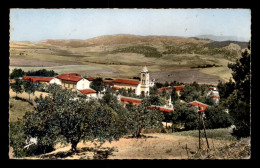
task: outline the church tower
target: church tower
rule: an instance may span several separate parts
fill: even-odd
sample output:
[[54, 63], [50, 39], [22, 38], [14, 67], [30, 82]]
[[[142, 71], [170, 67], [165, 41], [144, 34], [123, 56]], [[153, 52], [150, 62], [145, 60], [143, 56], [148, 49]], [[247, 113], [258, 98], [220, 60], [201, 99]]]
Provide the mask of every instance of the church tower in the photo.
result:
[[141, 93], [143, 92], [145, 96], [148, 96], [149, 94], [149, 85], [150, 87], [149, 83], [150, 85], [149, 80], [149, 73], [146, 66], [144, 66], [141, 72], [141, 79], [140, 77], [141, 81]]

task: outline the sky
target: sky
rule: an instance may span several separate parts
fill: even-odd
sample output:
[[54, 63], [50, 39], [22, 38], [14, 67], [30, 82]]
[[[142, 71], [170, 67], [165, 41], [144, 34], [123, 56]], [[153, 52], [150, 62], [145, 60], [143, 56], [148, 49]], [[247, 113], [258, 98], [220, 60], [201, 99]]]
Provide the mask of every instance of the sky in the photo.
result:
[[240, 37], [248, 41], [251, 37], [251, 13], [249, 9], [10, 9], [10, 41], [29, 41], [33, 42], [51, 39], [77, 39], [84, 40], [100, 36], [107, 35], [126, 34], [146, 36], [150, 35], [163, 36], [171, 36], [192, 37], [200, 35], [231, 36]]

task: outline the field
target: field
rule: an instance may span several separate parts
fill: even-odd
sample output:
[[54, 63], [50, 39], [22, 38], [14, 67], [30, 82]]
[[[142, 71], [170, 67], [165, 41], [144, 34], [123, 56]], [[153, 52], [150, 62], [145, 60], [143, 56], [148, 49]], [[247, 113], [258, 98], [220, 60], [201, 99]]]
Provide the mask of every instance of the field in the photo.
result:
[[[49, 70], [53, 70], [59, 73], [75, 72], [85, 76], [100, 77], [123, 78], [131, 78], [135, 76], [139, 76], [142, 66], [146, 65], [151, 73], [151, 77], [158, 81], [170, 81], [191, 82], [196, 81], [200, 83], [216, 83], [220, 80], [224, 81], [228, 81], [231, 76], [231, 71], [226, 65], [233, 62], [231, 58], [235, 57], [234, 53], [239, 53], [240, 49], [245, 46], [244, 44], [227, 42], [220, 45], [206, 40], [188, 39], [172, 37], [149, 36], [145, 37], [122, 35], [116, 36], [105, 36], [81, 41], [71, 40], [73, 41], [51, 40], [32, 43], [33, 42], [10, 42], [10, 71], [14, 68], [21, 68], [26, 71], [31, 70], [35, 70], [44, 68]], [[191, 68], [209, 64], [214, 64], [218, 66], [207, 68]]]

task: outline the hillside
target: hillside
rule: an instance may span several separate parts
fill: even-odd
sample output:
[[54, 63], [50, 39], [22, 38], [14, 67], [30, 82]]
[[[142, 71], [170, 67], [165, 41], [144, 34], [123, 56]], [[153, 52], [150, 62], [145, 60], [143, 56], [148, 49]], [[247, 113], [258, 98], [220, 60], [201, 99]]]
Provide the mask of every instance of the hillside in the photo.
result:
[[[220, 42], [216, 42], [209, 40], [202, 40], [194, 38], [186, 38], [162, 36], [144, 36], [122, 35], [116, 35], [112, 36], [103, 36], [85, 40], [49, 40], [37, 42], [10, 42], [10, 63], [11, 69], [17, 67], [21, 67], [27, 70], [31, 67], [38, 68], [42, 67], [51, 68], [55, 70], [62, 65], [63, 66], [79, 65], [83, 68], [71, 69], [81, 74], [91, 76], [104, 76], [104, 72], [107, 77], [131, 77], [139, 75], [141, 66], [147, 65], [150, 72], [170, 72], [182, 70], [188, 70], [193, 67], [197, 74], [205, 74], [216, 79], [212, 81], [214, 83], [219, 80], [228, 80], [231, 76], [231, 72], [227, 67], [228, 62], [232, 62], [239, 57], [242, 49], [247, 46], [247, 42], [236, 42], [232, 41]], [[215, 65], [210, 68], [195, 68], [204, 66], [207, 65]], [[62, 73], [66, 69], [58, 70]], [[215, 73], [214, 69], [221, 73]], [[179, 79], [170, 79], [177, 81]], [[157, 80], [161, 80], [159, 77]]]

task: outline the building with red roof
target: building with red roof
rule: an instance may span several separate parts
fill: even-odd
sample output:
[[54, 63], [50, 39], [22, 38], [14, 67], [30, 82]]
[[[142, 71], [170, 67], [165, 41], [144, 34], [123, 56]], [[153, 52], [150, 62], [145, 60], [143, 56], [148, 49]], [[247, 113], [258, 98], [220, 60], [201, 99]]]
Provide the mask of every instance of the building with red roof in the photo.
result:
[[121, 102], [126, 103], [134, 103], [132, 104], [137, 105], [141, 104], [142, 100], [142, 99], [135, 98], [129, 97], [127, 97], [121, 96], [120, 99]]
[[220, 96], [218, 91], [216, 87], [209, 87], [209, 93], [208, 91], [207, 96], [212, 98], [215, 103], [218, 104], [220, 99]]
[[113, 82], [113, 89], [118, 90], [122, 88], [127, 89], [125, 90], [132, 89], [135, 93], [136, 95], [140, 95], [140, 91], [141, 85], [139, 80], [125, 79], [115, 79]]
[[95, 90], [91, 89], [82, 89], [84, 90], [79, 90], [77, 91], [83, 94], [88, 96], [89, 97], [97, 97], [96, 92]]
[[156, 109], [160, 112], [165, 113], [171, 113], [175, 111], [173, 110], [175, 109], [161, 106], [152, 105], [151, 104], [150, 109]]
[[108, 84], [106, 85], [113, 86], [114, 84], [114, 82], [109, 80], [103, 80], [103, 83]]
[[38, 82], [39, 83], [43, 83], [47, 84], [54, 78], [52, 77], [46, 77], [32, 76], [25, 76], [24, 75], [23, 80], [27, 80], [34, 83]]
[[198, 107], [198, 110], [202, 112], [206, 112], [205, 111], [209, 105], [202, 103], [198, 101], [195, 101], [188, 103], [188, 105], [196, 107]]
[[121, 85], [119, 84], [128, 85], [133, 85], [137, 86], [140, 82], [137, 80], [123, 79], [116, 79], [112, 82], [116, 85]]
[[55, 84], [54, 83], [62, 86], [62, 88], [66, 88], [74, 90], [74, 91], [79, 90], [89, 89], [90, 81], [89, 81], [81, 76], [81, 75], [75, 73], [71, 73], [69, 74], [62, 74], [57, 76], [50, 81], [51, 84]]
[[85, 79], [89, 80], [87, 81], [94, 81], [95, 79], [96, 78], [89, 77]]
[[162, 93], [164, 90], [168, 92], [168, 91], [172, 91], [173, 87], [170, 86], [168, 87], [159, 88], [157, 91], [158, 94]]
[[[129, 103], [133, 103], [133, 105], [138, 105], [142, 103], [142, 99], [134, 98], [130, 97], [120, 96], [120, 101], [124, 103], [124, 106]], [[159, 112], [168, 113], [174, 112], [173, 108], [171, 108], [160, 106], [152, 105], [148, 108], [153, 109], [157, 109]]]

